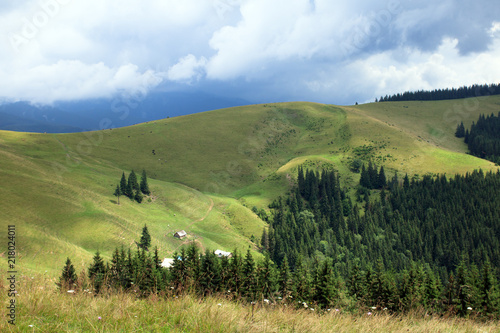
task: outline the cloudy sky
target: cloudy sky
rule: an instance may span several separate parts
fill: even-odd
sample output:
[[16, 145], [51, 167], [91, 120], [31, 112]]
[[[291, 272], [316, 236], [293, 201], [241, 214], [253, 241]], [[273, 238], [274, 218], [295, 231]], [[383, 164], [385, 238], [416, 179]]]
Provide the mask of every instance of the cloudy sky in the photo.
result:
[[411, 90], [455, 87], [477, 83], [500, 83], [500, 5], [497, 0], [390, 0], [386, 1], [358, 0], [345, 1], [329, 0], [134, 0], [111, 1], [101, 0], [3, 0], [0, 5], [0, 101], [28, 100], [34, 103], [51, 103], [58, 100], [76, 100], [105, 97], [110, 98], [118, 94], [164, 90], [201, 91], [223, 96], [243, 98], [253, 103], [303, 100], [337, 104], [372, 101], [378, 96]]

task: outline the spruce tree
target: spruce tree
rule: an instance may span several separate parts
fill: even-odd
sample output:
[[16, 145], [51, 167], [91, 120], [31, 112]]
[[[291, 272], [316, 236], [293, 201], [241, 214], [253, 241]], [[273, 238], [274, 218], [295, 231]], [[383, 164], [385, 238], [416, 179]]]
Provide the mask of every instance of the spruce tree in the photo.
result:
[[114, 192], [114, 196], [118, 197], [117, 198], [117, 203], [120, 204], [119, 199], [122, 194], [121, 189], [120, 191], [120, 187], [121, 186], [117, 185], [115, 190]]
[[148, 251], [148, 249], [151, 244], [151, 237], [148, 230], [147, 226], [146, 225], [143, 227], [142, 234], [140, 240], [139, 244], [138, 242], [138, 247], [145, 250], [146, 251]]
[[142, 203], [143, 199], [143, 196], [140, 191], [136, 191], [135, 195], [134, 196], [134, 200], [139, 203]]
[[387, 182], [384, 169], [382, 165], [381, 167], [378, 176], [378, 188], [382, 188], [382, 189], [386, 187], [387, 183]]
[[293, 282], [291, 273], [287, 258], [287, 256], [285, 256], [280, 269], [279, 274], [279, 278], [278, 282], [279, 286], [279, 291], [283, 300], [287, 300], [291, 294], [293, 287]]
[[120, 190], [122, 194], [128, 197], [129, 197], [128, 190], [127, 182], [126, 177], [124, 172], [123, 171], [122, 176], [120, 182]]
[[495, 279], [491, 267], [489, 260], [487, 260], [483, 265], [482, 272], [482, 276], [480, 288], [481, 302], [482, 311], [488, 315], [492, 313], [497, 310], [495, 306], [495, 302], [499, 300], [495, 300], [495, 292]]
[[199, 293], [204, 296], [209, 295], [218, 291], [221, 283], [222, 282], [221, 269], [218, 258], [214, 253], [206, 249], [204, 254], [201, 259], [199, 279]]
[[144, 195], [148, 195], [151, 193], [149, 187], [147, 179], [146, 171], [144, 169], [142, 172], [140, 186], [140, 190]]
[[137, 177], [133, 169], [129, 175], [128, 180], [129, 187], [130, 186], [134, 192], [140, 190], [139, 185], [137, 179]]
[[64, 289], [73, 289], [77, 281], [77, 276], [73, 265], [68, 256], [66, 263], [64, 267], [58, 283], [56, 283], [59, 289], [63, 290]]
[[106, 267], [102, 258], [98, 250], [95, 255], [91, 264], [88, 269], [88, 276], [94, 288], [94, 292], [97, 294], [99, 293], [104, 282], [106, 273]]
[[461, 138], [465, 136], [465, 130], [463, 122], [461, 122], [457, 127], [455, 134], [455, 135], [457, 138]]
[[318, 269], [318, 275], [316, 281], [315, 292], [314, 299], [320, 307], [325, 308], [329, 306], [332, 302], [334, 294], [333, 278], [333, 274], [331, 266], [329, 260], [324, 260], [322, 267]]
[[242, 279], [243, 277], [242, 286], [242, 295], [248, 299], [253, 301], [256, 294], [257, 281], [255, 274], [255, 263], [249, 248], [243, 262], [242, 271]]

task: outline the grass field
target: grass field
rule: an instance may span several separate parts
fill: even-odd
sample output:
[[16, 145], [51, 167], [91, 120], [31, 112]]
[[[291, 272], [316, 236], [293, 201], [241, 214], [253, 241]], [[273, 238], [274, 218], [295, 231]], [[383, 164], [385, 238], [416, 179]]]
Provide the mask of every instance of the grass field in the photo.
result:
[[[499, 332], [500, 326], [499, 321], [479, 321], [472, 318], [442, 317], [423, 312], [416, 312], [405, 315], [393, 315], [369, 309], [359, 309], [354, 313], [339, 309], [321, 313], [307, 309], [298, 309], [292, 305], [267, 305], [263, 302], [259, 302], [254, 306], [217, 297], [207, 297], [202, 300], [194, 296], [163, 296], [153, 295], [146, 299], [137, 300], [133, 294], [120, 294], [98, 297], [85, 293], [76, 294], [60, 293], [55, 290], [54, 279], [41, 275], [28, 276], [19, 279], [19, 294], [17, 298], [17, 317], [16, 326], [9, 325], [5, 320], [0, 321], [0, 332], [423, 332]], [[0, 294], [6, 295], [5, 286], [0, 283]]]
[[[329, 168], [337, 169], [345, 186], [355, 186], [360, 176], [349, 171], [350, 162], [357, 158], [384, 166], [389, 177], [395, 171], [412, 175], [464, 173], [479, 168], [487, 170], [496, 168], [492, 163], [465, 154], [466, 144], [453, 136], [457, 122], [462, 121], [468, 126], [481, 113], [497, 112], [500, 96], [487, 98], [433, 102], [407, 102], [375, 103], [346, 107], [303, 102], [254, 105], [220, 110], [150, 122], [129, 127], [85, 133], [61, 134], [42, 134], [0, 131], [0, 195], [1, 227], [5, 229], [8, 224], [16, 225], [19, 261], [25, 273], [47, 271], [52, 277], [58, 274], [68, 255], [80, 270], [88, 264], [97, 249], [107, 258], [116, 246], [133, 246], [145, 223], [151, 232], [154, 246], [158, 246], [161, 257], [167, 257], [186, 242], [172, 238], [174, 231], [185, 229], [189, 235], [188, 240], [197, 242], [202, 248], [245, 251], [249, 246], [257, 250], [250, 237], [259, 238], [265, 225], [250, 209], [254, 206], [263, 208], [293, 185], [298, 165], [316, 169]], [[129, 173], [133, 168], [139, 175], [143, 168], [147, 170], [153, 195], [140, 205], [122, 197], [119, 206], [112, 194], [123, 172]]]

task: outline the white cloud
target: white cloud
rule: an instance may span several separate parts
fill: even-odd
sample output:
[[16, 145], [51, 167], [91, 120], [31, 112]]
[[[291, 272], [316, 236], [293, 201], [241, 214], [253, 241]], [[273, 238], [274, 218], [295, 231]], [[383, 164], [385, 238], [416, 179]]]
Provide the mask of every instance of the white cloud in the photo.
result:
[[174, 65], [170, 67], [167, 73], [167, 79], [174, 81], [190, 81], [193, 79], [199, 79], [206, 64], [206, 60], [203, 56], [198, 60], [194, 55], [190, 54], [178, 60], [180, 61]]
[[49, 65], [40, 65], [24, 70], [16, 70], [15, 73], [2, 72], [2, 77], [10, 77], [10, 81], [0, 81], [0, 90], [4, 96], [12, 100], [28, 100], [36, 103], [49, 104], [56, 100], [69, 100], [104, 97], [109, 97], [120, 92], [128, 92], [147, 91], [158, 84], [163, 80], [158, 75], [151, 71], [139, 72], [137, 66], [128, 64], [115, 68], [108, 67], [101, 62], [89, 65], [76, 60], [70, 61], [65, 60]]
[[366, 0], [355, 0], [340, 3], [329, 0], [184, 0], [120, 1], [30, 0], [14, 2], [0, 8], [0, 97], [50, 103], [54, 100], [99, 97], [140, 89], [151, 89], [165, 81], [182, 86], [203, 86], [232, 85], [231, 94], [253, 100], [274, 99], [327, 101], [331, 103], [342, 103], [410, 89], [429, 89], [498, 80], [498, 49], [500, 6], [493, 0], [457, 4], [450, 0], [437, 3], [432, 0], [389, 0], [383, 3]]

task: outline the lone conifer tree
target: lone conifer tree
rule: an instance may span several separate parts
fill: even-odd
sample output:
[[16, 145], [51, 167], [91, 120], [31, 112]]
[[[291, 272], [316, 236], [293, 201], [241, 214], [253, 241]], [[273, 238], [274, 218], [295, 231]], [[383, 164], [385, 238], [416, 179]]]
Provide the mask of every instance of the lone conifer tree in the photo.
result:
[[143, 169], [142, 173], [140, 185], [140, 189], [143, 194], [148, 195], [151, 193], [148, 185], [146, 171], [144, 170]]
[[148, 230], [147, 226], [145, 225], [142, 231], [142, 233], [140, 241], [138, 244], [139, 248], [141, 248], [147, 251], [151, 243], [151, 237]]
[[121, 190], [119, 185], [117, 185], [115, 190], [114, 195], [115, 196], [117, 197], [117, 203], [120, 204], [119, 199], [122, 194]]

